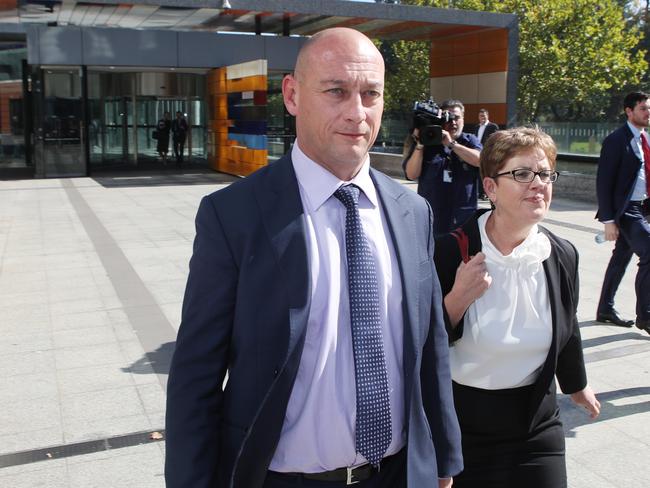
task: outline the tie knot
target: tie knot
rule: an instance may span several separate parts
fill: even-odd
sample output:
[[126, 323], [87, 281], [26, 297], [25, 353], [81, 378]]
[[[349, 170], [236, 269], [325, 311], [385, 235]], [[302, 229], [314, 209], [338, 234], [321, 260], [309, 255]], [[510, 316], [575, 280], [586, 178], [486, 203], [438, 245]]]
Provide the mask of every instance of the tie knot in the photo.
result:
[[353, 184], [350, 184], [339, 187], [334, 193], [334, 196], [342, 202], [347, 209], [356, 208], [358, 204], [360, 192], [360, 188]]

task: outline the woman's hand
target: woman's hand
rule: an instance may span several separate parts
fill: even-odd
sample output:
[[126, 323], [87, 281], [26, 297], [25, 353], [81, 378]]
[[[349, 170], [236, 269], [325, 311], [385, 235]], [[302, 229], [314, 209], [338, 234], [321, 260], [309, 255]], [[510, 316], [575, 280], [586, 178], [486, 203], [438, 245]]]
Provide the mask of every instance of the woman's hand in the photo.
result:
[[457, 325], [467, 309], [473, 302], [484, 294], [491, 284], [492, 280], [487, 271], [484, 254], [480, 251], [466, 263], [461, 263], [456, 272], [454, 284], [450, 292], [445, 296], [444, 301], [445, 307], [452, 326]]
[[492, 278], [488, 275], [484, 252], [479, 252], [466, 263], [461, 262], [457, 270], [454, 285], [452, 290], [458, 287], [458, 291], [467, 297], [467, 299], [470, 303], [474, 302], [477, 298], [481, 297], [490, 286]]
[[572, 400], [575, 404], [584, 408], [589, 412], [591, 418], [595, 419], [599, 416], [600, 410], [600, 403], [597, 399], [593, 391], [590, 386], [586, 386], [583, 390], [572, 394], [570, 396]]

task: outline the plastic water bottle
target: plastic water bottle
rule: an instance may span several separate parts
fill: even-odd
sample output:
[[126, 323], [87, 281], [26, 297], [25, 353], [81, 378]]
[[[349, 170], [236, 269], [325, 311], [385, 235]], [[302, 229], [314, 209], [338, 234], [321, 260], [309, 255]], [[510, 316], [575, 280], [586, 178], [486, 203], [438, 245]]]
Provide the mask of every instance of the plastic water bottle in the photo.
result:
[[606, 242], [605, 232], [599, 232], [595, 235], [594, 239], [597, 244], [601, 244], [605, 242]]

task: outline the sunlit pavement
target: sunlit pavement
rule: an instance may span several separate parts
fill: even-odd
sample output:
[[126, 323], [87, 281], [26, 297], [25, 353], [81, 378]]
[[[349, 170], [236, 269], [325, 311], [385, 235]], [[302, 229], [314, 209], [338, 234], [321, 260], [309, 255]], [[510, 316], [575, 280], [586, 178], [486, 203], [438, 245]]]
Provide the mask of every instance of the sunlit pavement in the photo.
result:
[[[194, 232], [194, 216], [201, 197], [230, 182], [233, 178], [199, 172], [149, 176], [0, 181], [0, 422], [0, 486], [10, 488], [163, 487], [163, 442], [157, 439], [164, 426], [164, 385], [177, 327]], [[594, 236], [601, 226], [594, 219], [594, 205], [556, 199], [546, 222], [548, 229], [572, 241], [581, 253], [579, 315], [590, 383], [599, 394], [603, 409], [601, 418], [593, 422], [563, 396], [560, 400], [567, 438], [569, 485], [575, 488], [650, 487], [649, 449], [650, 437], [650, 336], [636, 329], [623, 329], [594, 322], [596, 303], [612, 244], [595, 244]], [[634, 318], [634, 263], [625, 277], [617, 298], [617, 308], [625, 318]]]

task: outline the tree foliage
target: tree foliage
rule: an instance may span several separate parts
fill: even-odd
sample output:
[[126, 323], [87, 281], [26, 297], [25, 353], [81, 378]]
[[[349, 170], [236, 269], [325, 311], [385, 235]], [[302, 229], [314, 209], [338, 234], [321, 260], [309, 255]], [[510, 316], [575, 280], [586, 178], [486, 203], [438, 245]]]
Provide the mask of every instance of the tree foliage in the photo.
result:
[[[603, 116], [605, 111], [602, 102], [612, 90], [619, 92], [630, 86], [638, 86], [648, 65], [645, 59], [645, 50], [638, 47], [643, 35], [638, 24], [627, 22], [624, 13], [625, 2], [613, 0], [520, 0], [402, 0], [402, 4], [464, 9], [518, 14], [519, 20], [519, 64], [518, 101], [519, 121], [526, 122], [548, 116], [565, 121]], [[394, 110], [406, 94], [412, 97], [423, 85], [423, 78], [428, 84], [428, 47], [422, 43], [399, 41], [390, 46], [398, 60], [397, 66], [390, 70], [387, 78], [388, 108]], [[425, 56], [427, 61], [414, 64], [412, 60], [422, 60]], [[388, 50], [384, 42], [383, 49]]]
[[386, 110], [394, 114], [411, 106], [415, 100], [429, 99], [430, 90], [429, 71], [429, 57], [430, 43], [421, 41], [397, 41], [395, 42], [379, 42], [378, 47], [386, 62], [387, 73], [386, 78], [385, 101]]

